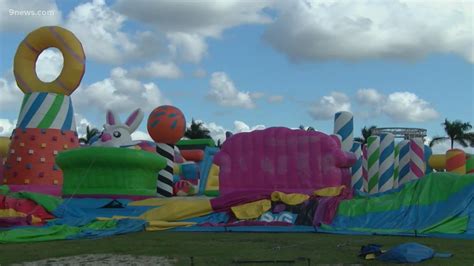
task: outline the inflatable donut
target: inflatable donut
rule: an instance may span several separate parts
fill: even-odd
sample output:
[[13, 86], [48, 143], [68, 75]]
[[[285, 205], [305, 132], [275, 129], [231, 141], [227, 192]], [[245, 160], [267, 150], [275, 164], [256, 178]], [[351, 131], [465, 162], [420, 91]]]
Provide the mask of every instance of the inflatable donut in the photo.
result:
[[[69, 95], [79, 86], [85, 71], [85, 56], [82, 45], [72, 32], [61, 27], [55, 26], [48, 26], [39, 28], [29, 34], [21, 43], [18, 48], [14, 58], [14, 75], [18, 86], [24, 93], [39, 92], [46, 92]], [[44, 82], [39, 79], [36, 73], [35, 68], [38, 57], [44, 50], [51, 47], [59, 49], [63, 55], [64, 61], [63, 68], [59, 76], [53, 82]]]

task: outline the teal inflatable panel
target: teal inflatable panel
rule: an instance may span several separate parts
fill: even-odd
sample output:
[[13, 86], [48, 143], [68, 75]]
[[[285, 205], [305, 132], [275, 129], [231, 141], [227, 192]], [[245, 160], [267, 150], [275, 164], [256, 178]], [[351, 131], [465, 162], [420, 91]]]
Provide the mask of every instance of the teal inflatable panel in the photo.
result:
[[206, 186], [209, 173], [211, 167], [213, 162], [214, 156], [218, 151], [219, 153], [219, 148], [215, 147], [206, 147], [204, 151], [204, 158], [202, 162], [201, 163], [200, 175], [199, 192], [197, 192], [201, 195], [204, 194], [205, 188]]

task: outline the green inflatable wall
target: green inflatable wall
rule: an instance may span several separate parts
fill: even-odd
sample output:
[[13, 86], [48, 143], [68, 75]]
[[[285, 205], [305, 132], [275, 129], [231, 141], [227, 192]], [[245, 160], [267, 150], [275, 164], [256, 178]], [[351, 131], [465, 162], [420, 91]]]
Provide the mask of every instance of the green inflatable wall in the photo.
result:
[[176, 146], [181, 150], [197, 149], [201, 149], [204, 150], [206, 146], [207, 147], [215, 147], [216, 145], [213, 139], [211, 138], [209, 139], [183, 139], [177, 142]]
[[157, 173], [166, 166], [166, 160], [162, 157], [156, 154], [144, 151], [122, 148], [100, 147], [88, 147], [71, 150], [59, 153], [56, 158], [56, 162], [63, 171], [63, 196], [98, 196], [117, 195], [124, 196], [145, 197], [156, 196], [156, 191]]

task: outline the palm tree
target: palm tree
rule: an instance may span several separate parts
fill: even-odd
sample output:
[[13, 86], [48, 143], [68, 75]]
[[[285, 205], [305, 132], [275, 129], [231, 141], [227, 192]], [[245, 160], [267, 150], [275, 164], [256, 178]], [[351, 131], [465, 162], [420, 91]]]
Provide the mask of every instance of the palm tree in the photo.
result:
[[443, 126], [447, 136], [443, 137], [439, 136], [434, 137], [430, 142], [429, 145], [431, 147], [439, 143], [449, 139], [450, 140], [451, 148], [452, 150], [454, 147], [455, 142], [459, 144], [463, 147], [467, 147], [469, 146], [474, 147], [474, 132], [466, 132], [472, 129], [472, 125], [468, 122], [463, 122], [460, 120], [450, 121], [447, 118], [441, 125]]
[[95, 135], [99, 134], [99, 130], [96, 128], [89, 129], [91, 128], [88, 125], [86, 128], [86, 135], [80, 138], [79, 139], [79, 143], [84, 144], [88, 144]]
[[210, 133], [210, 131], [206, 128], [204, 127], [202, 122], [196, 122], [193, 118], [190, 127], [187, 128], [184, 135], [186, 137], [189, 139], [194, 139], [211, 138]]
[[374, 125], [373, 125], [368, 128], [365, 126], [362, 128], [361, 133], [362, 137], [358, 137], [354, 138], [354, 141], [361, 142], [359, 143], [366, 144], [368, 139], [372, 134], [372, 131], [378, 126]]

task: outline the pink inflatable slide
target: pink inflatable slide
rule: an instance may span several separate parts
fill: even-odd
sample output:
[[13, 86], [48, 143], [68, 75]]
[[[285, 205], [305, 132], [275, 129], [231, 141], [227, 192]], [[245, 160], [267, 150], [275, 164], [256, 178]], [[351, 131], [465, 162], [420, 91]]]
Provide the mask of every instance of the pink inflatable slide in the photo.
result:
[[342, 151], [340, 142], [337, 138], [315, 131], [293, 130], [281, 127], [275, 127], [266, 129], [234, 135], [225, 142], [220, 152], [216, 154], [214, 161], [220, 168], [220, 195], [241, 191], [280, 191], [288, 193], [311, 193], [315, 190], [326, 187], [344, 185], [350, 186], [351, 179], [350, 168], [355, 161], [355, 155]]

